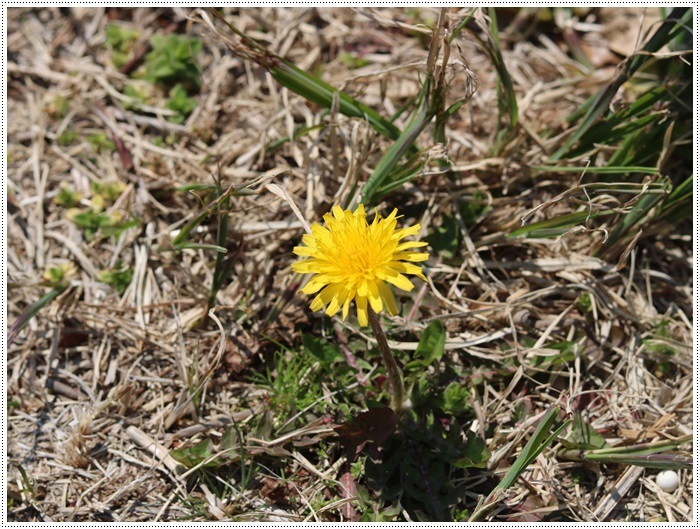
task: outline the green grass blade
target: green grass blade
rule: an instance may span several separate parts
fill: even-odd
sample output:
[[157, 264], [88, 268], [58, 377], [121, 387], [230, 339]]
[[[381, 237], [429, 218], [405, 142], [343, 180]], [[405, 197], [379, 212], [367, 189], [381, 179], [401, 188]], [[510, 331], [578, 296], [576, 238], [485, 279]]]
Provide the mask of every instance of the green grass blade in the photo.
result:
[[374, 198], [377, 201], [392, 191], [415, 178], [416, 173], [424, 166], [425, 162], [420, 154], [414, 156], [405, 163], [396, 168], [387, 180], [376, 192]]
[[676, 439], [669, 439], [661, 441], [633, 445], [603, 448], [595, 450], [595, 454], [600, 455], [620, 454], [629, 455], [647, 455], [660, 453], [675, 449], [684, 444], [692, 442], [694, 436], [689, 434]]
[[660, 469], [690, 469], [693, 465], [692, 455], [680, 452], [666, 453], [677, 449], [682, 445], [693, 441], [693, 435], [687, 435], [682, 438], [629, 446], [625, 446], [586, 451], [572, 450], [566, 450], [559, 453], [563, 458], [577, 461], [584, 460], [593, 462], [625, 464]]
[[63, 285], [56, 287], [47, 293], [38, 300], [30, 305], [13, 323], [10, 328], [7, 337], [7, 344], [8, 346], [12, 344], [21, 330], [25, 327], [34, 316], [67, 288], [67, 285]]
[[[643, 48], [643, 51], [653, 53], [657, 52], [667, 44], [675, 39], [684, 33], [690, 33], [693, 23], [693, 15], [692, 8], [688, 7], [675, 7], [651, 38], [647, 42]], [[651, 59], [644, 54], [639, 54], [632, 59], [630, 67], [631, 73], [635, 72]]]
[[567, 232], [573, 227], [584, 223], [588, 220], [602, 216], [612, 215], [614, 211], [586, 211], [574, 212], [524, 226], [515, 230], [508, 235], [509, 238], [523, 236], [534, 238], [544, 238], [562, 235]]
[[[225, 252], [217, 252], [213, 277], [208, 300], [208, 309], [211, 309], [215, 303], [217, 293], [222, 287], [231, 269], [232, 265], [232, 261], [224, 262]], [[225, 197], [227, 198], [218, 204], [216, 213], [217, 217], [217, 246], [225, 249], [227, 241], [228, 227], [228, 221], [229, 217], [228, 212], [230, 205], [230, 197]], [[221, 183], [217, 178], [217, 190], [221, 195], [223, 191]]]
[[492, 59], [497, 70], [501, 90], [506, 97], [502, 99], [498, 98], [499, 112], [508, 116], [510, 131], [514, 130], [518, 123], [518, 108], [517, 99], [511, 77], [507, 69], [502, 55], [497, 17], [495, 8], [491, 6], [489, 8], [489, 16], [491, 23], [489, 26], [490, 33], [493, 43], [492, 51], [493, 55]]
[[694, 177], [691, 175], [673, 190], [662, 203], [660, 207], [659, 214], [655, 217], [655, 221], [663, 221], [674, 224], [682, 220], [688, 219], [692, 216], [693, 194], [693, 183]]
[[[625, 215], [612, 233], [604, 245], [604, 252], [610, 253], [627, 234], [631, 231], [634, 226], [647, 216], [654, 206], [665, 197], [657, 192], [651, 192], [645, 191], [632, 208], [630, 212]], [[671, 184], [667, 182], [667, 187]]]
[[450, 43], [459, 35], [466, 25], [472, 22], [474, 15], [478, 9], [478, 7], [472, 8], [472, 10], [455, 28], [450, 35], [449, 40]]
[[391, 175], [403, 155], [409, 151], [415, 140], [428, 124], [433, 115], [429, 112], [427, 100], [422, 106], [409, 124], [400, 136], [379, 161], [373, 172], [367, 181], [362, 191], [362, 202], [367, 205], [375, 204], [377, 191]]
[[[491, 149], [492, 154], [499, 153], [515, 131], [518, 124], [518, 107], [516, 95], [511, 77], [506, 67], [500, 48], [495, 10], [490, 7], [489, 16], [491, 20], [489, 26], [480, 28], [467, 24], [463, 26], [470, 34], [476, 44], [486, 53], [496, 70], [498, 77], [498, 88], [503, 97], [498, 99], [499, 113], [499, 118], [507, 117], [507, 126], [499, 131]], [[481, 30], [488, 35], [486, 40], [482, 39]]]
[[641, 455], [633, 455], [629, 456], [621, 454], [613, 454], [603, 455], [585, 454], [584, 459], [588, 461], [594, 461], [604, 463], [613, 463], [624, 464], [657, 469], [667, 469], [676, 470], [693, 468], [693, 457], [685, 454], [663, 454]]
[[217, 11], [213, 9], [209, 12], [225, 24], [229, 29], [241, 39], [241, 43], [234, 43], [228, 40], [224, 39], [230, 50], [236, 55], [253, 61], [266, 69], [278, 83], [300, 96], [330, 110], [337, 93], [339, 108], [339, 112], [346, 116], [366, 119], [375, 131], [390, 139], [395, 140], [400, 136], [401, 132], [394, 124], [384, 118], [371, 108], [309, 73], [303, 71], [284, 59], [276, 55], [245, 35], [231, 24]]
[[652, 174], [658, 174], [658, 170], [656, 167], [640, 166], [623, 166], [625, 165], [615, 166], [594, 167], [576, 166], [564, 166], [552, 165], [550, 166], [532, 166], [531, 170], [534, 174], [543, 173], [557, 173], [570, 172], [584, 174], [582, 173], [601, 174], [627, 174], [631, 173]]
[[694, 176], [691, 175], [679, 185], [669, 194], [662, 207], [662, 211], [663, 211], [688, 198], [692, 198], [693, 194], [693, 184]]
[[208, 244], [192, 243], [185, 242], [173, 246], [179, 250], [188, 249], [194, 249], [211, 250], [223, 254], [227, 253], [227, 251], [224, 247], [212, 244]]
[[268, 69], [273, 78], [283, 86], [300, 96], [325, 108], [331, 109], [336, 92], [338, 94], [339, 112], [345, 116], [366, 119], [375, 131], [388, 138], [396, 140], [401, 134], [400, 130], [392, 123], [381, 116], [374, 110], [352, 98], [347, 94], [334, 88], [330, 85], [282, 59], [278, 59], [276, 66]]
[[608, 161], [608, 165], [615, 166], [628, 166], [633, 163], [638, 164], [653, 158], [658, 158], [658, 151], [651, 149], [647, 150], [648, 155], [640, 157], [638, 151], [639, 145], [653, 145], [658, 144], [649, 140], [647, 130], [639, 130], [630, 134], [621, 141], [616, 147], [615, 151]]
[[559, 407], [553, 406], [546, 411], [543, 419], [540, 423], [521, 453], [506, 475], [497, 486], [495, 490], [501, 489], [506, 490], [511, 487], [522, 473], [534, 460], [569, 424], [572, 420], [567, 420], [557, 428], [550, 434], [550, 430], [554, 424], [560, 411]]
[[[182, 248], [190, 234], [192, 230], [200, 224], [214, 212], [220, 208], [221, 204], [225, 202], [229, 197], [244, 194], [246, 189], [255, 183], [255, 181], [238, 186], [231, 185], [224, 191], [219, 194], [219, 196], [202, 209], [197, 215], [182, 228], [172, 242], [173, 246], [177, 248]], [[218, 185], [213, 187], [217, 189]], [[210, 187], [205, 188], [210, 190]]]
[[[576, 131], [566, 142], [566, 143], [549, 158], [556, 161], [567, 155], [572, 146], [578, 142], [594, 125], [600, 116], [608, 110], [610, 104], [621, 86], [646, 62], [654, 59], [645, 53], [635, 56], [626, 63], [616, 78], [600, 91], [596, 97], [591, 100], [586, 113]], [[670, 15], [643, 47], [643, 51], [653, 53], [658, 51], [669, 41], [675, 38], [687, 27], [692, 27], [692, 11], [687, 7], [674, 8]]]

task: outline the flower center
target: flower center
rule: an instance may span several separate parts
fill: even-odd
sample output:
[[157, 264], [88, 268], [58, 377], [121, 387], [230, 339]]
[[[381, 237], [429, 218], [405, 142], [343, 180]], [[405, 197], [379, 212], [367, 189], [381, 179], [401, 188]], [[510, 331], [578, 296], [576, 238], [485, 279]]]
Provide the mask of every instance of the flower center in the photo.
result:
[[338, 271], [349, 280], [356, 282], [362, 279], [373, 281], [377, 279], [376, 275], [390, 260], [391, 254], [387, 247], [373, 237], [369, 226], [346, 226], [346, 233], [338, 233], [336, 239], [336, 246], [338, 250], [336, 254]]

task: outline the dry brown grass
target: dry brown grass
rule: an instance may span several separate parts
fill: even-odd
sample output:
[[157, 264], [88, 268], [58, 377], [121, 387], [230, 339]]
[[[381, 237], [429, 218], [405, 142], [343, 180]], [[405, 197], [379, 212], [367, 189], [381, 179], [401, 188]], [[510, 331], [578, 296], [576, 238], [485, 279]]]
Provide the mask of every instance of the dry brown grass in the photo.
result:
[[[262, 69], [233, 56], [204, 26], [198, 13], [180, 8], [8, 8], [8, 312], [10, 324], [47, 291], [41, 279], [48, 266], [72, 262], [78, 271], [68, 288], [35, 317], [7, 350], [8, 426], [10, 520], [19, 521], [172, 521], [180, 519], [338, 520], [350, 515], [340, 482], [344, 454], [337, 450], [329, 460], [311, 460], [300, 441], [317, 443], [333, 434], [322, 420], [286, 432], [248, 432], [249, 457], [284, 458], [290, 480], [263, 471], [242, 494], [232, 492], [223, 500], [167, 454], [170, 449], [210, 435], [218, 438], [229, 423], [253, 424], [269, 403], [269, 390], [252, 381], [251, 372], [263, 372], [277, 341], [297, 349], [300, 330], [310, 329], [314, 322], [288, 264], [303, 229], [288, 204], [267, 187], [272, 183], [282, 188], [311, 223], [367, 178], [389, 143], [362, 122], [333, 112], [320, 119], [320, 109], [279, 86]], [[405, 299], [404, 315], [396, 318], [393, 335], [404, 337], [396, 349], [415, 349], [407, 334], [440, 317], [448, 330], [446, 361], [472, 366], [518, 365], [506, 379], [487, 377], [473, 394], [475, 415], [468, 427], [483, 435], [501, 425], [486, 441], [493, 453], [488, 468], [499, 476], [522, 444], [524, 433], [552, 402], [580, 412], [611, 444], [673, 439], [692, 433], [692, 309], [690, 234], [685, 231], [640, 242], [639, 250], [620, 268], [591, 254], [606, 234], [587, 227], [555, 240], [505, 238], [529, 211], [577, 185], [578, 177], [534, 178], [528, 168], [542, 162], [558, 142], [538, 137], [544, 129], [565, 130], [564, 117], [609, 79], [615, 65], [603, 59], [593, 73], [584, 75], [548, 36], [506, 44], [504, 56], [517, 91], [522, 126], [498, 157], [489, 153], [498, 126], [496, 74], [487, 58], [466, 35], [452, 51], [448, 103], [462, 99], [474, 86], [478, 90], [447, 126], [447, 144], [430, 152], [435, 159], [419, 178], [389, 197], [383, 208], [403, 207], [407, 221], [421, 221], [426, 235], [440, 225], [441, 214], [456, 215], [456, 197], [480, 194], [491, 209], [469, 230], [462, 223], [460, 252], [456, 259], [431, 258], [428, 284]], [[306, 71], [320, 70], [324, 79], [388, 116], [419, 91], [430, 31], [419, 23], [437, 19], [434, 9], [297, 8], [225, 9], [234, 25]], [[594, 465], [558, 460], [550, 449], [538, 457], [494, 520], [532, 520], [691, 520], [692, 475], [684, 470], [680, 488], [668, 495], [653, 483], [654, 471], [619, 465]], [[167, 121], [167, 111], [136, 112], [124, 103], [123, 87], [136, 83], [115, 68], [103, 43], [105, 26], [111, 18], [140, 31], [139, 44], [171, 28], [189, 29], [205, 44], [200, 58], [203, 83], [194, 111], [181, 126]], [[232, 271], [209, 318], [205, 309], [214, 270], [214, 252], [201, 249], [173, 250], [171, 236], [206, 205], [203, 193], [175, 191], [176, 186], [211, 183], [215, 174], [228, 186], [253, 182], [251, 195], [232, 197], [227, 245]], [[65, 183], [82, 193], [84, 204], [94, 195], [90, 184], [109, 180], [126, 184], [105, 211], [142, 220], [118, 237], [87, 238], [54, 200]], [[557, 367], [537, 367], [531, 359], [558, 353], [548, 344], [574, 340], [577, 360]], [[135, 272], [123, 296], [100, 280], [100, 271], [116, 267], [119, 260]], [[660, 364], [649, 348], [653, 328], [666, 321], [667, 342], [678, 352]], [[267, 143], [289, 136], [299, 123], [323, 126], [273, 151]], [[98, 153], [84, 138], [103, 132], [119, 149]], [[194, 242], [215, 244], [215, 222], [206, 222], [191, 235]], [[477, 475], [467, 487], [468, 506], [489, 489]], [[591, 38], [615, 33], [619, 19], [610, 15]], [[596, 473], [594, 483], [583, 486], [573, 479], [572, 468]], [[562, 198], [534, 218], [570, 210], [571, 201]], [[593, 307], [589, 320], [577, 308], [577, 298], [586, 291]], [[362, 337], [353, 321], [335, 327], [339, 336]], [[352, 70], [342, 58], [343, 52], [364, 58], [369, 64]], [[625, 495], [609, 500], [614, 483], [627, 484]], [[451, 178], [439, 166], [443, 157], [452, 163]], [[67, 129], [77, 134], [73, 143], [59, 141]], [[193, 406], [192, 387], [202, 387], [201, 399]], [[533, 421], [517, 422], [518, 405]], [[199, 510], [181, 498], [201, 499]], [[28, 491], [18, 464], [32, 483]], [[427, 134], [418, 143], [432, 148]]]

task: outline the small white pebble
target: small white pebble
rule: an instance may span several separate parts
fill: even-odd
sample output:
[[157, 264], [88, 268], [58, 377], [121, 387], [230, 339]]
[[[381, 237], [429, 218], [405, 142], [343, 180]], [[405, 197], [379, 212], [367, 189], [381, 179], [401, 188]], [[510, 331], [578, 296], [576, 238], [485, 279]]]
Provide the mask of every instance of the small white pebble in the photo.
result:
[[671, 470], [660, 471], [656, 478], [656, 484], [665, 492], [672, 492], [678, 487], [679, 483], [679, 476], [675, 471]]

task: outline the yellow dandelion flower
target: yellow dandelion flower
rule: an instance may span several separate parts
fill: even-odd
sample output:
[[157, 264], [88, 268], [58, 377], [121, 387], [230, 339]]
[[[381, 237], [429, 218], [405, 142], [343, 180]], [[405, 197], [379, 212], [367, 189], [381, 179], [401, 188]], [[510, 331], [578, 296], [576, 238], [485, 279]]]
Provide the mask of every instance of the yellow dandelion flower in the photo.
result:
[[300, 292], [309, 295], [317, 293], [310, 306], [313, 312], [325, 308], [326, 315], [333, 316], [342, 308], [343, 320], [347, 317], [350, 304], [355, 299], [360, 326], [368, 326], [368, 304], [376, 314], [386, 308], [392, 316], [398, 313], [393, 294], [387, 283], [406, 291], [413, 290], [413, 283], [403, 274], [413, 274], [426, 281], [420, 266], [411, 263], [426, 261], [430, 255], [413, 250], [425, 246], [427, 242], [409, 241], [400, 242], [403, 238], [420, 232], [420, 224], [396, 230], [397, 218], [396, 208], [387, 218], [382, 218], [377, 214], [372, 223], [368, 224], [364, 207], [361, 203], [354, 212], [334, 206], [331, 213], [324, 215], [325, 227], [315, 222], [311, 227], [311, 233], [304, 235], [302, 239], [303, 245], [293, 248], [295, 254], [306, 259], [293, 263], [291, 269], [300, 274], [316, 274]]

